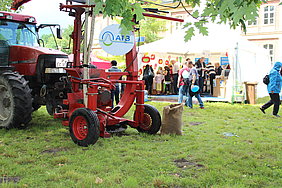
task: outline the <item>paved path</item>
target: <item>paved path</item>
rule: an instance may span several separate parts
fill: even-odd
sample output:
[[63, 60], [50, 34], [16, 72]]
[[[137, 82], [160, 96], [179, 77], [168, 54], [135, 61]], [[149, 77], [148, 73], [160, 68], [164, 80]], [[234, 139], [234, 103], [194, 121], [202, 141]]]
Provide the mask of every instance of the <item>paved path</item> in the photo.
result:
[[[154, 101], [171, 102], [178, 102], [178, 95], [149, 95], [148, 98], [149, 100]], [[205, 97], [202, 97], [203, 102], [228, 102], [228, 100], [223, 98], [213, 97], [207, 96], [203, 96]], [[197, 102], [197, 100], [194, 96], [193, 99], [193, 103]], [[186, 98], [187, 97], [184, 97], [184, 101]]]

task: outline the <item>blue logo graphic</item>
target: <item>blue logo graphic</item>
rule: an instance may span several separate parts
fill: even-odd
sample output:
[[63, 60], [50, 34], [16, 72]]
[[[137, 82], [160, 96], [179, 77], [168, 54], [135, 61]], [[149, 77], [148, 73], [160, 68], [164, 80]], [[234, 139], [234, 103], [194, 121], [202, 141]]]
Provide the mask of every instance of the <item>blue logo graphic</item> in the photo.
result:
[[130, 40], [132, 39], [131, 38], [130, 35], [126, 35], [118, 34], [116, 36], [111, 32], [109, 31], [107, 31], [103, 33], [101, 38], [100, 41], [106, 46], [110, 46], [114, 43], [120, 43], [131, 44], [134, 42]]

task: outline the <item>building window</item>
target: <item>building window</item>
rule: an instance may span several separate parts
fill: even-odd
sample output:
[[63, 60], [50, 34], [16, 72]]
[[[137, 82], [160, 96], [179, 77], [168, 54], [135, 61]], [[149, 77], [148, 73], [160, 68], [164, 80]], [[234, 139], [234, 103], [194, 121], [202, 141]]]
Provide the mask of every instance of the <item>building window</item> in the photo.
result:
[[271, 57], [271, 61], [273, 64], [274, 54], [274, 45], [272, 44], [264, 44], [263, 47], [269, 51], [270, 59]]
[[274, 22], [274, 6], [268, 6], [264, 7], [264, 24], [273, 24]]
[[[182, 29], [183, 22], [176, 22], [176, 30], [178, 30]], [[176, 16], [176, 18], [183, 19], [183, 16]]]

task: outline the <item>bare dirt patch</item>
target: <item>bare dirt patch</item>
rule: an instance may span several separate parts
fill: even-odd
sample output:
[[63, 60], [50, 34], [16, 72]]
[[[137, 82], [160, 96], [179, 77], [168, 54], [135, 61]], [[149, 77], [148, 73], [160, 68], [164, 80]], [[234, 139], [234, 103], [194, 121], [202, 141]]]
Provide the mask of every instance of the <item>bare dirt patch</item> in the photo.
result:
[[18, 183], [19, 182], [21, 178], [19, 177], [13, 177], [3, 176], [5, 177], [0, 177], [0, 183], [11, 183], [9, 182]]
[[132, 136], [130, 134], [123, 132], [118, 132], [114, 133], [111, 133], [112, 136], [122, 137], [125, 136]]
[[193, 126], [197, 126], [205, 123], [203, 122], [189, 122], [189, 125]]
[[43, 154], [55, 154], [61, 151], [65, 151], [68, 149], [66, 148], [50, 148], [52, 149], [45, 150], [40, 153]]
[[179, 168], [182, 168], [183, 169], [196, 167], [197, 168], [204, 168], [205, 166], [201, 164], [191, 161], [189, 161], [183, 158], [175, 160], [174, 161], [175, 165]]

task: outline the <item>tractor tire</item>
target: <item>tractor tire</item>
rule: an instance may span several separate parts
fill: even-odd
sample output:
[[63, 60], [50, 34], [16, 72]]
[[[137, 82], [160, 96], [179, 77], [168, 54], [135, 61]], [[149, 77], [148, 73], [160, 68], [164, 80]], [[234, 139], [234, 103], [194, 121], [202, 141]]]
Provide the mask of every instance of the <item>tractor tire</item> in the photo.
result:
[[144, 107], [145, 107], [144, 112], [144, 116], [143, 125], [142, 125], [138, 127], [137, 128], [138, 131], [144, 133], [151, 134], [155, 134], [160, 130], [161, 124], [161, 117], [157, 109], [154, 107], [150, 105], [145, 104]]
[[86, 147], [90, 145], [92, 145], [96, 143], [99, 137], [100, 133], [100, 123], [97, 114], [91, 110], [86, 108], [80, 108], [76, 110], [75, 110], [72, 115], [70, 119], [69, 126], [70, 135], [74, 143], [75, 143], [80, 146]]
[[46, 104], [46, 109], [49, 115], [52, 116], [54, 115], [55, 110], [55, 106], [52, 102], [48, 102], [48, 100]]
[[33, 109], [32, 104], [32, 100], [31, 90], [28, 85], [28, 81], [26, 81], [24, 77], [16, 72], [9, 71], [0, 73], [0, 127], [9, 129], [12, 128], [26, 128], [27, 124], [31, 121], [32, 117], [31, 116]]

